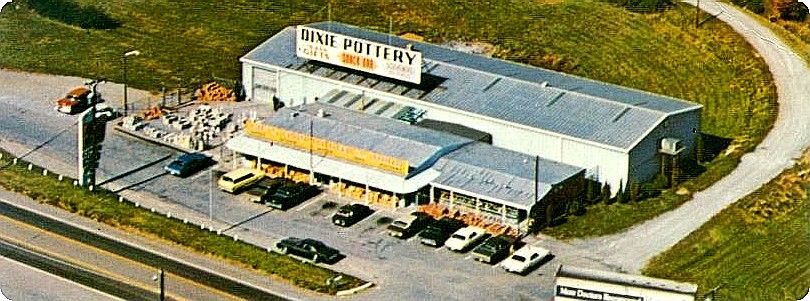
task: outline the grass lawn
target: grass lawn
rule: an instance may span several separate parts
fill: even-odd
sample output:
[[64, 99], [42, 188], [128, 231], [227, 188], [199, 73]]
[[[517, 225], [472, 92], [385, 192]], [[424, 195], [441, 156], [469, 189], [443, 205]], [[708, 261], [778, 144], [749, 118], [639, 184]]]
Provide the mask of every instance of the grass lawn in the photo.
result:
[[[636, 14], [597, 0], [470, 1], [393, 0], [388, 1], [348, 0], [332, 5], [332, 20], [388, 32], [389, 16], [395, 33], [412, 32], [422, 35], [430, 42], [461, 40], [487, 42], [497, 46], [495, 56], [558, 70], [586, 77], [694, 101], [704, 105], [702, 132], [732, 140], [736, 150], [707, 164], [708, 173], [683, 185], [690, 192], [703, 189], [734, 168], [742, 153], [752, 150], [772, 126], [776, 110], [776, 92], [766, 65], [736, 33], [717, 20], [707, 22], [699, 30], [693, 27], [693, 7], [681, 4], [662, 14]], [[95, 5], [121, 24], [119, 28], [104, 30], [85, 30], [42, 17], [25, 7], [4, 10], [0, 16], [0, 67], [88, 77], [103, 77], [116, 82], [122, 82], [122, 53], [136, 48], [143, 54], [129, 59], [128, 82], [135, 87], [156, 91], [161, 87], [189, 86], [216, 77], [236, 80], [241, 75], [238, 58], [285, 26], [327, 20], [326, 1], [305, 0], [257, 1], [240, 0], [230, 1], [203, 0], [189, 1], [132, 1], [118, 0], [102, 1], [76, 0], [83, 5]], [[585, 216], [573, 218], [567, 224], [547, 230], [549, 234], [560, 237], [577, 237], [613, 233], [666, 211], [689, 199], [669, 192], [661, 198], [630, 205], [594, 206]]]
[[[0, 185], [6, 189], [24, 194], [40, 202], [49, 204], [107, 224], [146, 236], [164, 240], [169, 243], [201, 253], [215, 256], [235, 264], [260, 271], [304, 288], [323, 293], [334, 294], [338, 291], [353, 288], [365, 283], [360, 279], [307, 263], [239, 241], [238, 242], [227, 236], [220, 236], [191, 224], [185, 224], [180, 220], [153, 213], [143, 208], [137, 208], [128, 203], [117, 202], [118, 196], [106, 190], [92, 192], [72, 185], [72, 179], [57, 180], [54, 174], [44, 176], [39, 168], [28, 171], [26, 162], [19, 162], [15, 165], [10, 165], [12, 156], [1, 151], [3, 157], [0, 162]], [[335, 285], [326, 285], [326, 280], [342, 274], [343, 279]]]
[[810, 186], [810, 155], [805, 154], [801, 162], [752, 194], [739, 201], [723, 211], [668, 251], [653, 259], [644, 270], [644, 274], [696, 283], [704, 293], [711, 288], [722, 285], [717, 294], [717, 300], [797, 300], [805, 294], [810, 286], [810, 228], [810, 202], [807, 197]]

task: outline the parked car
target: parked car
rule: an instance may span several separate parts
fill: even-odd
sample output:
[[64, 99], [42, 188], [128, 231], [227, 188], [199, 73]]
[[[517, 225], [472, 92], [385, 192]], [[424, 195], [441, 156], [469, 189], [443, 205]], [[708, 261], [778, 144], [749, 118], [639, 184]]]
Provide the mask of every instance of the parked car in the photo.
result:
[[[83, 111], [88, 108], [90, 104], [93, 97], [91, 88], [83, 87], [77, 87], [69, 91], [65, 97], [60, 99], [56, 101], [57, 107], [56, 106], [57, 111], [68, 114], [75, 114]], [[97, 98], [101, 98], [98, 95]]]
[[273, 179], [269, 178], [264, 178], [249, 187], [244, 193], [247, 197], [249, 201], [260, 204], [266, 204], [266, 202], [273, 193], [282, 185], [289, 180], [278, 178]]
[[463, 252], [474, 246], [478, 243], [490, 236], [485, 230], [479, 227], [471, 226], [467, 226], [456, 231], [451, 235], [449, 239], [445, 242], [445, 246], [452, 251]]
[[275, 246], [277, 251], [282, 254], [288, 255], [292, 255], [306, 259], [316, 263], [319, 262], [332, 263], [338, 260], [341, 255], [339, 251], [326, 245], [319, 241], [307, 238], [303, 239], [292, 237], [288, 237], [277, 242]]
[[413, 212], [411, 215], [395, 220], [387, 227], [388, 233], [391, 237], [406, 238], [411, 237], [426, 227], [433, 219], [430, 215], [422, 212]]
[[262, 171], [249, 168], [238, 168], [221, 176], [217, 184], [220, 190], [232, 193], [235, 193], [257, 182], [263, 178], [265, 174]]
[[480, 245], [472, 250], [475, 260], [491, 264], [497, 263], [507, 257], [513, 251], [512, 249], [518, 240], [514, 237], [506, 235], [500, 235], [498, 236], [490, 237]]
[[272, 193], [265, 196], [264, 203], [273, 208], [281, 210], [285, 210], [294, 207], [307, 200], [319, 194], [320, 192], [319, 187], [305, 183], [299, 183], [288, 180], [284, 180]]
[[501, 265], [507, 271], [520, 274], [524, 274], [531, 268], [537, 264], [550, 254], [550, 251], [544, 248], [536, 246], [526, 245], [517, 251], [502, 262]]
[[465, 224], [461, 221], [447, 217], [443, 217], [428, 224], [424, 230], [419, 233], [420, 241], [423, 244], [435, 247], [443, 245], [449, 238], [451, 234], [465, 226]]
[[352, 204], [348, 205], [345, 205], [339, 208], [337, 212], [332, 216], [332, 222], [336, 225], [348, 227], [367, 217], [373, 213], [373, 210], [369, 207], [365, 205], [361, 204]]
[[164, 167], [167, 172], [172, 175], [184, 177], [195, 173], [203, 169], [213, 163], [212, 159], [204, 154], [196, 152], [192, 153], [187, 153], [181, 155]]

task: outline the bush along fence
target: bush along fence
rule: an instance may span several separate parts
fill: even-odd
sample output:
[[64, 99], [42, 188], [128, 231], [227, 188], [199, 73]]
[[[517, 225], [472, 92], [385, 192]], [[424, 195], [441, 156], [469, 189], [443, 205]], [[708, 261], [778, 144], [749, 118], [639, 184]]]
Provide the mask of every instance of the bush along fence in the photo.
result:
[[49, 204], [112, 226], [129, 230], [133, 229], [145, 235], [158, 237], [190, 248], [200, 253], [212, 255], [287, 281], [297, 286], [317, 292], [334, 295], [339, 293], [352, 292], [361, 287], [369, 287], [371, 284], [353, 276], [334, 271], [314, 264], [303, 262], [241, 240], [236, 235], [230, 236], [219, 231], [214, 231], [212, 227], [205, 229], [205, 225], [197, 225], [170, 213], [161, 214], [153, 209], [144, 208], [137, 202], [132, 201], [103, 188], [95, 187], [80, 187], [76, 179], [54, 173], [13, 156], [4, 150], [0, 150], [0, 185], [8, 190], [23, 194], [41, 203]]

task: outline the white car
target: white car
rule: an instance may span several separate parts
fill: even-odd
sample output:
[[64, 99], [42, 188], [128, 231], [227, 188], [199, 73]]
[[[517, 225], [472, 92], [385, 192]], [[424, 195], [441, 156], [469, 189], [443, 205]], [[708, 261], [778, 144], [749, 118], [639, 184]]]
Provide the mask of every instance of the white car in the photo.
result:
[[544, 248], [536, 246], [526, 245], [517, 251], [502, 262], [501, 265], [504, 269], [510, 272], [522, 274], [527, 272], [529, 269], [537, 264], [550, 254], [550, 251]]
[[453, 233], [449, 239], [445, 242], [445, 246], [449, 249], [457, 252], [461, 252], [471, 247], [484, 239], [489, 236], [484, 229], [477, 227], [472, 226], [468, 226], [460, 229]]

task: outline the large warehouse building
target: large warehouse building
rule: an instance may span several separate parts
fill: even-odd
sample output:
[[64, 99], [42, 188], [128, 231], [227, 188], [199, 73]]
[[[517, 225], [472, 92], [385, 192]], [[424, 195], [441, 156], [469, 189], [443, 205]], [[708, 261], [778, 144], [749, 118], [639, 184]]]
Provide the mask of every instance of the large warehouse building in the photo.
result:
[[[240, 59], [243, 64], [243, 84], [250, 99], [289, 107], [317, 103], [325, 105], [320, 109], [342, 108], [368, 115], [374, 115], [406, 124], [419, 124], [428, 121], [450, 124], [488, 134], [493, 146], [584, 170], [585, 177], [609, 184], [614, 193], [631, 181], [643, 182], [687, 156], [693, 154], [700, 125], [701, 105], [672, 98], [501, 60], [461, 52], [435, 45], [403, 39], [386, 34], [334, 22], [323, 22], [285, 28]], [[403, 193], [435, 180], [409, 170], [392, 191]], [[417, 143], [449, 153], [462, 142], [447, 138], [433, 142], [433, 137], [420, 137], [428, 140]], [[409, 166], [418, 170], [428, 165], [440, 165], [443, 161], [426, 156], [407, 158]], [[480, 151], [486, 151], [486, 146], [474, 146]]]
[[476, 214], [505, 224], [526, 226], [524, 222], [532, 210], [550, 211], [553, 217], [563, 214], [569, 202], [578, 198], [582, 192], [585, 180], [584, 169], [496, 147], [485, 143], [431, 129], [411, 125], [388, 118], [321, 103], [312, 103], [299, 106], [282, 108], [275, 114], [262, 120], [247, 123], [244, 135], [232, 138], [226, 143], [228, 147], [266, 170], [276, 168], [278, 173], [307, 175], [317, 182], [330, 185], [334, 189], [360, 200], [388, 207], [404, 207], [412, 204], [439, 203], [455, 209]]

